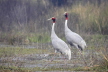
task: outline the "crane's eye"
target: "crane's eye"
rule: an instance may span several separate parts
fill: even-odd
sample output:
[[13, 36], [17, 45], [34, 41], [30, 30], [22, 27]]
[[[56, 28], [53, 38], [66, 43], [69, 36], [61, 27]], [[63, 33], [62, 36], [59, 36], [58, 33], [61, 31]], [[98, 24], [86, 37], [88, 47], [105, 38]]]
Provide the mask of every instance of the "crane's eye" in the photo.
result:
[[68, 16], [66, 12], [65, 15], [66, 19]]
[[53, 22], [55, 22], [57, 20], [54, 18], [52, 18]]

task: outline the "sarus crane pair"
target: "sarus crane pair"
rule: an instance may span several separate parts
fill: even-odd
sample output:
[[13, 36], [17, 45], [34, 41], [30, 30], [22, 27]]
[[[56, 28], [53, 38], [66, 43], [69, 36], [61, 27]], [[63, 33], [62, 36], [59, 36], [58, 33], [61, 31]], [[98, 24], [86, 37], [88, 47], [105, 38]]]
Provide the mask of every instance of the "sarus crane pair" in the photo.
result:
[[[67, 24], [68, 20], [68, 13], [66, 12], [64, 13], [65, 19], [65, 31], [64, 31], [65, 33], [65, 37], [67, 41], [70, 45], [75, 47], [81, 51], [83, 51], [83, 49], [87, 47], [85, 40], [78, 34], [74, 32], [69, 29]], [[68, 57], [68, 60], [71, 60], [71, 50], [66, 43], [67, 42], [65, 42], [56, 35], [54, 28], [56, 22], [56, 18], [54, 17], [51, 18], [47, 20], [52, 20], [53, 22], [51, 34], [51, 39], [53, 47], [55, 50], [55, 51], [60, 52], [60, 53], [66, 55], [64, 56]]]

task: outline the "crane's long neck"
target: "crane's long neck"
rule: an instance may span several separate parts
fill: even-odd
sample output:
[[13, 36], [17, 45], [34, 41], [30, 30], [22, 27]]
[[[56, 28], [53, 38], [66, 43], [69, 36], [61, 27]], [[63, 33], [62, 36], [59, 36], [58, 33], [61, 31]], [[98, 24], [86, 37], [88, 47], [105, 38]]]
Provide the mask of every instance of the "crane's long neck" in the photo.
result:
[[67, 29], [68, 28], [67, 23], [68, 20], [66, 18], [65, 23], [65, 29]]
[[67, 18], [65, 21], [65, 32], [69, 31], [71, 29], [69, 29], [67, 24], [68, 20]]
[[51, 39], [53, 37], [57, 37], [57, 36], [54, 29], [55, 23], [55, 21], [52, 26]]

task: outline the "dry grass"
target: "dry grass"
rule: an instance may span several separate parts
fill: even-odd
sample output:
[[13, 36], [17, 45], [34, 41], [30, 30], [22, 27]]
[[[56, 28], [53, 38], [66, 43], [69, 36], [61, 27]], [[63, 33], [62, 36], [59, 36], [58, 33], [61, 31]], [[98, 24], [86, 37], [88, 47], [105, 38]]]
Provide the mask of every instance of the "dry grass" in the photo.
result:
[[74, 5], [72, 8], [71, 13], [75, 13], [75, 14], [79, 15], [79, 20], [80, 28], [83, 28], [83, 30], [86, 30], [90, 32], [91, 30], [92, 33], [95, 32], [93, 33], [97, 32], [95, 33], [107, 34], [106, 31], [108, 29], [104, 29], [107, 25], [108, 27], [107, 22], [108, 24], [108, 8], [105, 6], [108, 6], [104, 3], [103, 3], [99, 6], [88, 3], [84, 5], [78, 4], [79, 5]]

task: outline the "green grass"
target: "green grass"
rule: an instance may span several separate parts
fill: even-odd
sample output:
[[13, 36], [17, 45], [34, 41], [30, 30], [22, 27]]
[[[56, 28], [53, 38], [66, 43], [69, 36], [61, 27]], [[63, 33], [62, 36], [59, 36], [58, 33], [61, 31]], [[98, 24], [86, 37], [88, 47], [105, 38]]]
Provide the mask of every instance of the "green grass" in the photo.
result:
[[[67, 68], [62, 67], [58, 68], [54, 67], [46, 68], [41, 68], [39, 67], [27, 69], [27, 68], [10, 67], [6, 67], [0, 66], [0, 72], [26, 72], [41, 71], [89, 71], [100, 72], [105, 71], [103, 72], [107, 71], [106, 72], [108, 71], [108, 61], [106, 61], [105, 60], [104, 58], [106, 57], [107, 57], [107, 52], [106, 48], [104, 47], [106, 42], [108, 42], [107, 40], [108, 36], [106, 35], [92, 35], [87, 37], [85, 38], [89, 40], [87, 40], [89, 42], [86, 42], [90, 44], [88, 48], [86, 49], [90, 50], [88, 49], [98, 52], [100, 51], [100, 49], [103, 53], [103, 55], [100, 55], [103, 57], [103, 60], [101, 61], [100, 62], [99, 66], [87, 67], [88, 68], [81, 67]], [[10, 57], [18, 55], [18, 56], [28, 54], [35, 54], [48, 53], [48, 52], [50, 53], [48, 50], [44, 49], [31, 48], [31, 49], [19, 47], [4, 47], [0, 48], [0, 57]], [[29, 38], [32, 38], [33, 36], [33, 39], [37, 39], [35, 37], [35, 35], [34, 35]], [[99, 44], [98, 45], [98, 46], [95, 45]], [[102, 49], [104, 50], [102, 51], [101, 49]], [[87, 38], [89, 37], [89, 39]], [[108, 58], [106, 59], [106, 60], [108, 59]], [[41, 43], [41, 40], [40, 41]], [[104, 49], [105, 48], [105, 51]]]
[[53, 67], [49, 68], [43, 68], [37, 67], [29, 69], [25, 68], [11, 67], [0, 66], [0, 72], [28, 72], [41, 71], [84, 71], [84, 69], [80, 67], [74, 68], [57, 68]]
[[[68, 68], [69, 67], [66, 68], [62, 67], [58, 68], [54, 67], [46, 68], [40, 68], [37, 67], [32, 69], [34, 71], [96, 71], [92, 69], [91, 70], [88, 66], [88, 68], [80, 67]], [[104, 71], [105, 71], [105, 70], [104, 69]]]
[[28, 34], [26, 33], [25, 33], [21, 32], [23, 33], [17, 32], [15, 33], [0, 33], [1, 34], [0, 38], [0, 42], [5, 42], [11, 45], [18, 44], [23, 44], [36, 43], [41, 43], [50, 42], [51, 40], [50, 39], [50, 35], [47, 33], [42, 33], [40, 34], [36, 33], [38, 34], [33, 33], [29, 33]]
[[108, 70], [108, 65], [107, 67], [105, 66], [101, 66], [87, 67], [81, 67], [67, 68], [60, 68], [62, 67], [58, 68], [53, 67], [47, 68], [42, 68], [38, 67], [32, 68], [22, 68], [14, 67], [10, 67], [0, 66], [0, 72], [28, 72], [41, 71], [87, 71], [100, 72], [104, 72], [102, 71], [107, 72]]
[[[82, 67], [75, 67], [71, 68], [69, 67], [70, 68], [66, 67], [65, 68], [63, 67], [55, 68], [57, 67], [43, 68], [38, 67], [32, 68], [26, 68], [12, 67], [0, 66], [0, 72], [26, 72], [41, 71], [96, 71], [94, 72], [108, 71], [108, 61], [102, 60], [102, 63], [101, 61], [99, 66], [87, 67], [88, 68]], [[44, 49], [39, 49], [31, 48], [33, 49], [21, 48], [16, 47], [18, 48], [12, 48], [6, 47], [8, 48], [0, 48], [0, 57], [4, 56], [2, 57], [8, 57], [18, 55], [31, 54], [35, 53], [39, 54], [37, 53], [43, 53], [41, 52], [46, 53], [48, 52], [48, 51]]]
[[96, 67], [94, 67], [89, 70], [92, 71], [103, 72], [103, 71], [106, 72], [108, 71], [108, 67], [100, 66]]
[[35, 42], [41, 43], [50, 42], [50, 36], [46, 35], [40, 35], [42, 34], [36, 35], [35, 34], [33, 35], [28, 37], [29, 41], [32, 42], [37, 43]]
[[32, 71], [26, 68], [22, 68], [14, 67], [10, 67], [0, 66], [0, 72], [32, 72]]
[[41, 49], [31, 48], [32, 49], [24, 48], [17, 48], [19, 47], [16, 48], [12, 47], [14, 48], [10, 47], [3, 47], [5, 48], [0, 48], [0, 57], [9, 57], [17, 55], [31, 54], [33, 54], [37, 53], [35, 54], [43, 53], [47, 53], [49, 51], [45, 49]]

